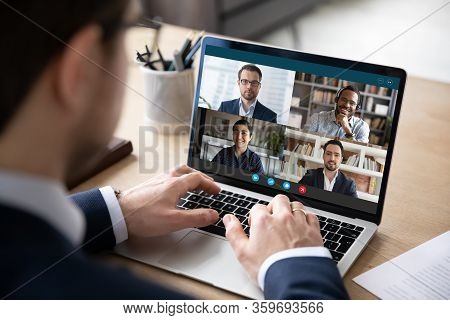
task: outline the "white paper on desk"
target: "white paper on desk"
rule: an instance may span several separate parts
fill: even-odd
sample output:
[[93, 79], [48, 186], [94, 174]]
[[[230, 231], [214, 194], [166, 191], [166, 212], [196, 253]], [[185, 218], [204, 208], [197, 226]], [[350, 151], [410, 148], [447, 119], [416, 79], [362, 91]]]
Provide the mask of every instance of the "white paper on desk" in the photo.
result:
[[412, 299], [425, 299], [427, 300], [450, 299], [450, 231], [428, 241], [421, 245], [353, 279], [358, 284], [377, 296], [382, 299]]

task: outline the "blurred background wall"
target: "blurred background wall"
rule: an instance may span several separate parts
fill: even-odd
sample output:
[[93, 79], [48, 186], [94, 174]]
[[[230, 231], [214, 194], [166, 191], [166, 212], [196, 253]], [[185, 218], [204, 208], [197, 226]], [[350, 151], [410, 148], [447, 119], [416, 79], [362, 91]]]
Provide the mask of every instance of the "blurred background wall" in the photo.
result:
[[441, 0], [260, 0], [141, 0], [146, 14], [150, 17], [159, 16], [165, 22], [250, 40], [255, 40], [274, 45], [312, 53], [374, 63], [384, 64], [403, 68], [411, 75], [450, 83], [450, 2]]

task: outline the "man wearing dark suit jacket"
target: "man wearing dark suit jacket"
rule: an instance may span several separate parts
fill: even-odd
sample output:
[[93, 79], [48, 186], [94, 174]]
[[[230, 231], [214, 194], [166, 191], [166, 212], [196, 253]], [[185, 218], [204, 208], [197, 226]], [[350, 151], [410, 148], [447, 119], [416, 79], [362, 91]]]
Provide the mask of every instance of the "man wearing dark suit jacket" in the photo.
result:
[[329, 140], [323, 147], [324, 151], [323, 158], [325, 168], [321, 168], [312, 170], [308, 170], [306, 174], [302, 178], [299, 183], [329, 191], [336, 192], [355, 197], [357, 197], [356, 186], [355, 182], [351, 179], [347, 178], [343, 173], [339, 171], [339, 168], [343, 158], [343, 147], [340, 141], [334, 140]]
[[257, 99], [261, 86], [262, 74], [261, 70], [257, 66], [250, 64], [245, 65], [239, 70], [237, 84], [240, 90], [241, 97], [237, 99], [222, 102], [218, 110], [219, 111], [261, 120], [277, 123], [277, 114], [259, 102]]
[[[0, 50], [1, 69], [0, 107], [0, 259], [0, 298], [36, 299], [185, 299], [189, 297], [93, 259], [87, 254], [110, 248], [130, 237], [158, 236], [188, 227], [203, 226], [216, 222], [219, 216], [215, 210], [202, 208], [180, 211], [176, 206], [179, 197], [189, 190], [201, 189], [212, 195], [221, 189], [211, 178], [184, 165], [168, 174], [155, 176], [143, 184], [119, 193], [107, 186], [67, 197], [64, 183], [69, 173], [95, 162], [96, 156], [109, 141], [119, 118], [124, 87], [123, 83], [127, 66], [124, 48], [125, 34], [124, 28], [134, 20], [136, 2], [121, 0], [100, 1], [82, 0], [61, 0], [52, 4], [52, 11], [43, 2], [11, 1], [0, 12], [1, 38], [8, 43], [14, 43], [16, 50]], [[238, 219], [229, 213], [224, 218], [228, 238], [237, 257], [253, 279], [258, 281], [267, 298], [334, 299], [348, 297], [337, 269], [321, 239], [317, 218], [312, 214], [302, 214], [300, 202], [290, 202], [286, 196], [276, 196], [269, 206], [256, 205], [252, 210], [252, 235], [247, 238]], [[30, 22], [37, 21], [41, 28]], [[19, 75], [18, 70], [28, 70]]]

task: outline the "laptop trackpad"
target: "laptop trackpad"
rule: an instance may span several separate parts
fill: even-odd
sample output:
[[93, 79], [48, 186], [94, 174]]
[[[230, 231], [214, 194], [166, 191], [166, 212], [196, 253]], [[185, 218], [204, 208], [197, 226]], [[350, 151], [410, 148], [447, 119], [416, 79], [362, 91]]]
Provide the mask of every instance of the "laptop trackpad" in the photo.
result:
[[160, 259], [158, 263], [168, 266], [175, 271], [201, 280], [234, 292], [239, 291], [246, 287], [251, 287], [256, 288], [235, 257], [229, 243], [225, 240], [196, 231], [192, 231], [182, 239], [172, 251]]

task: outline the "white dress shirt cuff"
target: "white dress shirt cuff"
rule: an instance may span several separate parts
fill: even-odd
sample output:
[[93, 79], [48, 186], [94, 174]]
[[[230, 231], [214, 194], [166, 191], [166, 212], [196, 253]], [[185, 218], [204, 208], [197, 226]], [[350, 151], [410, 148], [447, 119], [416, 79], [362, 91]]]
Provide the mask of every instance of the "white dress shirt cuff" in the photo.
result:
[[107, 186], [99, 189], [104, 199], [108, 209], [111, 218], [113, 229], [114, 234], [116, 239], [116, 245], [128, 239], [128, 233], [122, 210], [116, 197], [113, 188], [109, 186]]
[[289, 258], [296, 257], [323, 257], [332, 258], [330, 253], [328, 249], [324, 247], [305, 247], [301, 248], [297, 248], [281, 251], [270, 256], [263, 262], [258, 273], [258, 279], [257, 277], [258, 284], [263, 291], [264, 289], [264, 282], [266, 274], [271, 265], [278, 261]]

